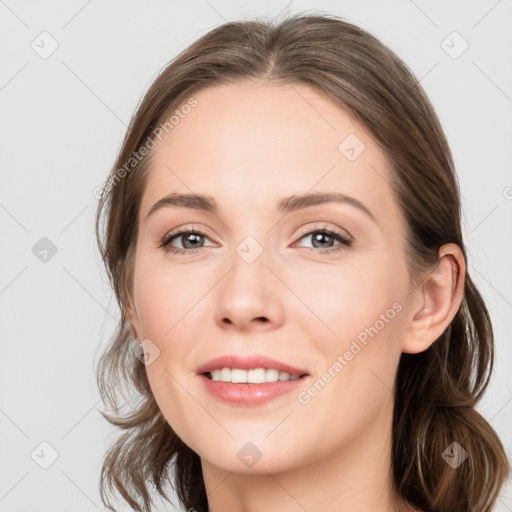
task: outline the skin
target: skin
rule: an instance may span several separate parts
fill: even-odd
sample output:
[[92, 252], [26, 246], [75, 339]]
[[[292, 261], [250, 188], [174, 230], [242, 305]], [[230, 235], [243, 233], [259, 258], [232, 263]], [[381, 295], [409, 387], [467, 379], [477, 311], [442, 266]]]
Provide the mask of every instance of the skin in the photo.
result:
[[[246, 82], [205, 89], [194, 95], [199, 104], [156, 146], [141, 205], [135, 264], [133, 297], [128, 313], [134, 336], [161, 351], [146, 368], [150, 385], [161, 411], [178, 436], [201, 457], [210, 511], [240, 510], [249, 511], [382, 511], [411, 510], [394, 495], [391, 478], [391, 435], [394, 379], [401, 352], [415, 353], [427, 349], [451, 322], [462, 300], [465, 265], [460, 249], [451, 243], [440, 249], [438, 266], [415, 287], [406, 263], [405, 220], [389, 186], [390, 162], [366, 130], [338, 106], [305, 85], [281, 86]], [[195, 370], [210, 359], [232, 353], [266, 355], [305, 370], [310, 374], [298, 390], [262, 405], [250, 407], [223, 404], [208, 394]], [[308, 390], [350, 348], [353, 340], [394, 305], [399, 302], [401, 309], [307, 404], [298, 401], [298, 392]], [[282, 197], [312, 191], [339, 192], [356, 198], [370, 210], [377, 221], [349, 203], [325, 203], [283, 215], [275, 206]], [[161, 197], [173, 192], [213, 195], [219, 207], [218, 213], [175, 207], [162, 208], [146, 219], [149, 210]], [[194, 254], [173, 254], [158, 246], [167, 233], [192, 226], [208, 234], [189, 246], [187, 235], [173, 239], [174, 248], [200, 247]], [[339, 248], [340, 242], [329, 238], [319, 245], [308, 232], [325, 228], [337, 230], [353, 238], [353, 245], [337, 252], [325, 253], [329, 248]], [[356, 134], [366, 149], [352, 162], [337, 147], [348, 134]], [[264, 250], [256, 260], [248, 264], [235, 250], [249, 234]], [[250, 441], [263, 455], [253, 467], [246, 467], [236, 455]]]

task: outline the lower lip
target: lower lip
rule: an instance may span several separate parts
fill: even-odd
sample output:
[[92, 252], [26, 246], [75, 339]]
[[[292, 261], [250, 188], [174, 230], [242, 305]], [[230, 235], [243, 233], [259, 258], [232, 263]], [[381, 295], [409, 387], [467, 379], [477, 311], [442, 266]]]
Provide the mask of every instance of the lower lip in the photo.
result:
[[307, 378], [307, 376], [295, 380], [268, 382], [259, 384], [245, 383], [231, 383], [211, 380], [204, 375], [200, 375], [209, 393], [219, 400], [232, 404], [252, 406], [262, 404], [291, 392], [295, 390], [302, 385]]

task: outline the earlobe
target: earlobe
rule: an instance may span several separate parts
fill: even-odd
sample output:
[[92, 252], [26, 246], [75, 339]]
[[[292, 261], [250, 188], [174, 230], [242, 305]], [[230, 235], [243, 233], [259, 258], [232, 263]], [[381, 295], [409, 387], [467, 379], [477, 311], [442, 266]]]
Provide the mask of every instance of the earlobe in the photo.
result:
[[452, 322], [463, 300], [465, 275], [466, 270], [464, 256], [460, 248], [455, 244], [450, 243], [443, 246], [439, 249], [439, 257], [438, 264], [435, 269], [426, 275], [422, 283], [416, 288], [413, 314], [406, 329], [402, 345], [402, 351], [408, 353], [418, 353], [427, 349], [439, 338]]

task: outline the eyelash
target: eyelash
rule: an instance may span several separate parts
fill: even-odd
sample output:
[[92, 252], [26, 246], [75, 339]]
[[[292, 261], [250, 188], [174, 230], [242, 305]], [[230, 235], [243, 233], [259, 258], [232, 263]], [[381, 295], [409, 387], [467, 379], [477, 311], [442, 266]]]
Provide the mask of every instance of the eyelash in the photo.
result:
[[[326, 228], [316, 228], [302, 232], [298, 239], [299, 240], [306, 236], [318, 233], [323, 233], [333, 237], [333, 238], [341, 243], [338, 245], [324, 250], [312, 247], [313, 248], [305, 248], [308, 253], [312, 253], [319, 252], [323, 254], [337, 252], [343, 250], [352, 246], [353, 242], [350, 238], [335, 230]], [[194, 254], [204, 248], [190, 249], [181, 249], [170, 246], [171, 241], [184, 235], [193, 234], [202, 236], [207, 238], [208, 234], [196, 229], [187, 229], [166, 235], [161, 241], [160, 247], [166, 251], [175, 254]]]

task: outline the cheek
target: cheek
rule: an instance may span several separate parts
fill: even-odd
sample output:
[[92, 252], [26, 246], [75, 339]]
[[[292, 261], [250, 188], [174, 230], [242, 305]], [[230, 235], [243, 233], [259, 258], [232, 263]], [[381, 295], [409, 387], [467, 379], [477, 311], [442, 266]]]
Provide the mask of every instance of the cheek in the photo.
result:
[[207, 286], [208, 280], [206, 275], [201, 276], [183, 269], [170, 268], [169, 264], [161, 263], [143, 257], [138, 260], [134, 278], [134, 294], [142, 336], [157, 347], [152, 350], [159, 355], [146, 368], [149, 382], [156, 400], [166, 418], [183, 418], [186, 411], [181, 409], [181, 404], [189, 403], [190, 397], [179, 384], [183, 379], [183, 370], [194, 368], [189, 360], [194, 354], [191, 349], [198, 335], [197, 330], [204, 315], [202, 298], [211, 285]]
[[[313, 272], [305, 269], [295, 275], [290, 273], [287, 281], [293, 283], [293, 290], [304, 304], [303, 326], [310, 332], [312, 327], [318, 336], [325, 340], [330, 340], [330, 345], [350, 339], [377, 321], [402, 297], [405, 286], [405, 273], [398, 270], [390, 258], [381, 257], [380, 261], [374, 261], [369, 264], [356, 263], [336, 268], [332, 266], [319, 267]], [[388, 316], [395, 317], [393, 309]]]
[[187, 391], [190, 384], [184, 376], [183, 370], [191, 353], [191, 345], [196, 334], [198, 307], [194, 307], [203, 293], [194, 283], [192, 277], [186, 272], [165, 268], [160, 264], [139, 259], [140, 267], [135, 273], [135, 299], [141, 327], [141, 335], [155, 345], [158, 355], [146, 369], [148, 380], [154, 397], [164, 416], [175, 432], [183, 439], [187, 439], [187, 433], [195, 426], [189, 423], [189, 418], [201, 412], [193, 410], [194, 402]]
[[347, 267], [336, 272], [326, 269], [323, 274], [318, 272], [313, 279], [309, 279], [301, 291], [314, 315], [308, 311], [301, 321], [301, 329], [312, 342], [319, 359], [324, 361], [324, 368], [320, 369], [320, 389], [325, 382], [331, 391], [322, 395], [327, 402], [340, 400], [347, 406], [360, 400], [374, 398], [377, 404], [382, 400], [392, 387], [399, 356], [405, 291], [407, 287], [407, 274], [391, 261], [384, 258], [373, 265]]
[[152, 261], [144, 265], [144, 261], [140, 261], [139, 269], [136, 269], [134, 287], [135, 301], [141, 326], [142, 335], [147, 338], [154, 339], [156, 343], [172, 335], [172, 331], [188, 311], [193, 311], [193, 307], [198, 301], [201, 296], [196, 278], [185, 270], [176, 271]]
[[312, 315], [308, 315], [301, 327], [311, 341], [311, 348], [319, 361], [324, 361], [311, 383], [297, 398], [296, 412], [303, 418], [304, 436], [310, 436], [328, 453], [329, 447], [324, 440], [326, 436], [348, 443], [360, 434], [361, 430], [376, 424], [376, 417], [392, 409], [393, 395], [392, 391], [396, 368], [400, 356], [399, 343], [403, 307], [400, 297], [400, 282], [395, 275], [390, 279], [385, 272], [377, 271], [374, 267], [362, 272], [351, 272], [335, 278], [333, 272], [323, 286], [317, 284], [310, 287], [309, 304], [320, 320], [311, 323]]

